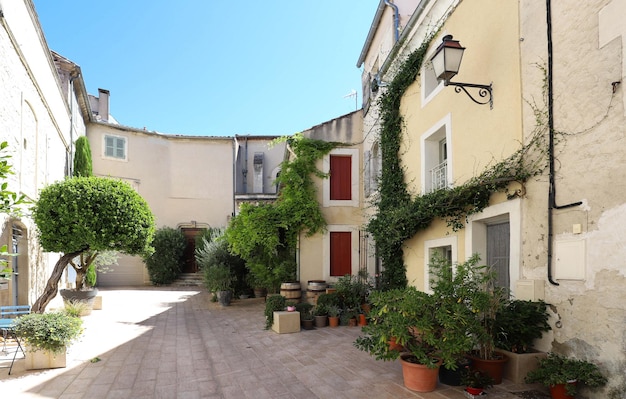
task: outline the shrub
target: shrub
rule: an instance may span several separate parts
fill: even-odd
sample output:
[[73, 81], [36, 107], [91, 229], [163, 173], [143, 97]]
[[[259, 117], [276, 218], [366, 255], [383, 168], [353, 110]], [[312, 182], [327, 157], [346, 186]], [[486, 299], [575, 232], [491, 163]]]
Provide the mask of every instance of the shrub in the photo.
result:
[[264, 314], [266, 319], [265, 329], [270, 329], [273, 324], [273, 311], [281, 311], [285, 309], [286, 303], [286, 298], [281, 295], [272, 295], [267, 297], [266, 302]]
[[541, 301], [536, 302], [519, 300], [512, 300], [496, 313], [494, 332], [495, 332], [494, 342], [496, 347], [517, 353], [527, 353], [535, 339], [541, 338], [543, 334], [551, 329], [548, 323], [549, 316], [545, 302]]
[[244, 260], [240, 257], [231, 253], [228, 247], [228, 243], [223, 239], [223, 229], [208, 229], [207, 233], [203, 234], [196, 247], [195, 257], [199, 267], [203, 271], [205, 284], [210, 291], [215, 291], [209, 286], [213, 285], [212, 281], [214, 273], [210, 270], [215, 267], [227, 267], [233, 278], [228, 282], [228, 286], [237, 294], [249, 292], [248, 279], [248, 272]]
[[[604, 386], [607, 382], [607, 378], [602, 374], [597, 365], [586, 361], [569, 358], [555, 353], [549, 353], [546, 358], [540, 359], [538, 368], [527, 373], [526, 383], [541, 383], [547, 386], [553, 386], [559, 384], [566, 384], [567, 395], [574, 395], [577, 389], [580, 385], [584, 385], [590, 388], [596, 388]], [[576, 384], [567, 383], [576, 380]]]
[[155, 285], [168, 284], [174, 281], [180, 273], [184, 250], [186, 246], [186, 239], [181, 231], [168, 227], [164, 227], [157, 230], [152, 245], [155, 250], [150, 256], [144, 257], [144, 261], [148, 270], [150, 281]]
[[29, 346], [34, 350], [46, 350], [55, 353], [60, 353], [68, 346], [79, 337], [82, 332], [82, 320], [77, 317], [71, 316], [63, 312], [51, 312], [49, 313], [32, 313], [21, 317], [16, 320], [15, 331], [16, 335], [24, 339]]

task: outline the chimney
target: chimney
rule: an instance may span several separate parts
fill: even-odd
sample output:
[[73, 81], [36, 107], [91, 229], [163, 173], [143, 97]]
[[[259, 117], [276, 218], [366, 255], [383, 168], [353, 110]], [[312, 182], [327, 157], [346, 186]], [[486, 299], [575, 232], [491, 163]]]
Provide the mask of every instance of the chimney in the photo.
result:
[[98, 114], [103, 122], [108, 122], [109, 110], [109, 98], [110, 94], [109, 90], [98, 88], [99, 95], [98, 100]]

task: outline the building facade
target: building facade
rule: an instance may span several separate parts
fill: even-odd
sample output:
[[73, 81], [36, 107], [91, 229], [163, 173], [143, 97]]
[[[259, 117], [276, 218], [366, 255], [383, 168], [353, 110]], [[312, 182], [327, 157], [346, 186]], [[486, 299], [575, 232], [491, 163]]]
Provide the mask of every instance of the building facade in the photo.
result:
[[[499, 284], [509, 288], [512, 296], [519, 299], [545, 300], [550, 306], [552, 331], [536, 344], [538, 348], [597, 362], [610, 379], [604, 394], [623, 395], [626, 387], [622, 371], [626, 360], [624, 346], [624, 274], [626, 270], [621, 254], [625, 248], [618, 232], [624, 221], [624, 185], [619, 178], [625, 150], [619, 145], [624, 129], [624, 96], [621, 84], [625, 71], [623, 56], [623, 29], [618, 20], [626, 13], [626, 3], [617, 1], [590, 1], [583, 6], [549, 2], [421, 0], [413, 10], [392, 49], [382, 52], [372, 37], [385, 36], [394, 20], [379, 18], [384, 0], [378, 10], [362, 54], [364, 91], [369, 86], [371, 99], [364, 111], [365, 137], [372, 130], [364, 152], [369, 151], [370, 164], [379, 158], [382, 123], [376, 97], [385, 92], [410, 56], [426, 41], [428, 47], [418, 75], [402, 95], [400, 109], [403, 125], [399, 155], [408, 189], [413, 199], [439, 189], [459, 187], [521, 150], [525, 152], [523, 159], [537, 161], [538, 175], [510, 182], [505, 192], [493, 193], [483, 211], [468, 216], [461, 229], [453, 229], [444, 219], [436, 219], [404, 242], [403, 251], [409, 284], [429, 291], [428, 261], [435, 251], [459, 263], [478, 252], [483, 262], [498, 269]], [[459, 73], [451, 81], [492, 86], [493, 106], [476, 104], [461, 90], [437, 80], [430, 59], [447, 34], [465, 48]], [[375, 163], [368, 173], [381, 173], [381, 163]], [[485, 102], [476, 91], [472, 93], [477, 100]]]

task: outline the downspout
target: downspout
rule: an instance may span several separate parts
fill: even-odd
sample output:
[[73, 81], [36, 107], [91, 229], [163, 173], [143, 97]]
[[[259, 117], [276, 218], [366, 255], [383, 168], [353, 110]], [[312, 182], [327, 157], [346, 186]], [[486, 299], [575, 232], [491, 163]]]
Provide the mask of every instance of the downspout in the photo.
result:
[[551, 4], [551, 0], [546, 0], [547, 32], [547, 40], [548, 62], [547, 70], [548, 102], [548, 112], [549, 146], [548, 150], [549, 164], [549, 180], [548, 213], [548, 236], [547, 259], [547, 270], [548, 280], [552, 285], [559, 286], [560, 284], [554, 281], [552, 275], [553, 241], [553, 228], [554, 210], [563, 209], [581, 205], [582, 201], [559, 206], [556, 203], [555, 167], [554, 148], [554, 127], [553, 104], [553, 54]]
[[389, 0], [384, 0], [385, 5], [390, 6], [393, 10], [394, 32], [394, 44], [398, 42], [399, 40], [399, 11], [397, 5], [396, 5]]

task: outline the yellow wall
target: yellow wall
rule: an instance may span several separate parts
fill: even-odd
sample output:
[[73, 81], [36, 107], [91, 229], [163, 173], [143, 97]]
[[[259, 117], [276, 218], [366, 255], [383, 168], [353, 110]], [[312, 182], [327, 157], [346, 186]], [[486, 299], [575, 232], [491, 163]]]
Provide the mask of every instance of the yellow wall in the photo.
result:
[[[452, 81], [465, 83], [486, 84], [493, 82], [494, 105], [492, 111], [489, 106], [475, 104], [463, 93], [456, 93], [453, 86], [444, 87], [428, 102], [422, 104], [421, 81], [420, 77], [409, 87], [402, 101], [401, 109], [405, 124], [401, 160], [406, 169], [406, 180], [413, 195], [422, 192], [421, 152], [421, 136], [440, 121], [448, 117], [451, 134], [449, 162], [452, 162], [452, 176], [447, 179], [457, 185], [482, 172], [490, 164], [506, 157], [518, 149], [522, 140], [522, 127], [521, 118], [522, 102], [520, 78], [518, 2], [491, 0], [478, 2], [462, 2], [445, 23], [439, 35], [432, 43], [429, 56], [440, 43], [443, 35], [450, 34], [466, 48], [459, 73]], [[424, 241], [452, 235], [457, 237], [458, 251], [456, 261], [462, 261], [466, 255], [463, 232], [456, 233], [449, 231], [442, 220], [434, 223], [427, 231], [421, 232], [405, 243], [405, 259], [409, 282], [419, 288], [424, 287]], [[497, 24], [468, 23], [468, 21], [477, 21], [476, 14], [483, 21], [498, 21]]]

